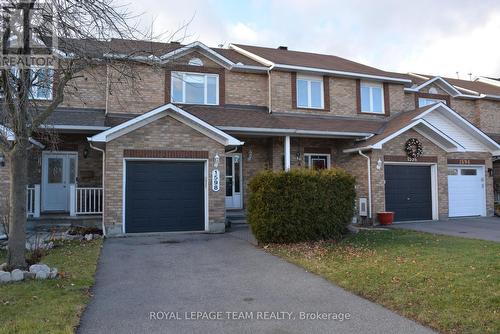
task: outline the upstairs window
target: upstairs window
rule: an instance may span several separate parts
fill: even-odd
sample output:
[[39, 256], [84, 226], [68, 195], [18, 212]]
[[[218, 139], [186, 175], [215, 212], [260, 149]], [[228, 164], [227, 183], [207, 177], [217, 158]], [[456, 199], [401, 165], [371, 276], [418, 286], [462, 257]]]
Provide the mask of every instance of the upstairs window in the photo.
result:
[[194, 104], [218, 105], [219, 89], [219, 76], [216, 74], [205, 74], [182, 72], [172, 72], [171, 81], [171, 102], [177, 103]]
[[53, 82], [53, 69], [45, 68], [40, 68], [32, 70], [32, 77], [31, 98], [39, 100], [52, 100]]
[[302, 76], [297, 78], [296, 86], [297, 96], [297, 108], [307, 108], [324, 109], [324, 100], [323, 81], [323, 77], [306, 77]]
[[447, 104], [447, 102], [445, 100], [432, 98], [420, 98], [419, 97], [418, 102], [419, 107], [422, 107], [436, 103], [443, 102], [441, 103]]
[[[53, 96], [53, 84], [54, 70], [50, 68], [44, 68], [31, 68], [31, 88], [29, 98], [33, 100], [51, 100]], [[18, 68], [13, 68], [9, 71], [13, 77], [13, 81], [19, 80], [20, 72]], [[3, 92], [4, 91], [0, 92], [0, 97], [3, 97]]]
[[361, 82], [360, 88], [361, 92], [361, 112], [366, 113], [372, 113], [383, 114], [385, 113], [384, 106], [384, 98], [383, 85], [379, 83], [369, 82]]

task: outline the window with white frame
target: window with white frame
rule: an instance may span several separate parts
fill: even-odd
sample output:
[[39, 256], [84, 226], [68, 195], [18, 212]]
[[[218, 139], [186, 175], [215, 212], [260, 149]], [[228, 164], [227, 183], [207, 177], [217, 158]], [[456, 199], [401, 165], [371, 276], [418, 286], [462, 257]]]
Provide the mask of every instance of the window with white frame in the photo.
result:
[[183, 72], [172, 72], [171, 79], [171, 102], [177, 103], [196, 104], [218, 105], [219, 101], [219, 76], [216, 74], [207, 74]]
[[418, 100], [419, 107], [422, 107], [436, 103], [442, 102], [442, 103], [446, 104], [446, 101], [441, 99], [429, 98], [424, 98], [420, 97]]
[[44, 100], [48, 100], [52, 99], [53, 83], [53, 73], [54, 73], [53, 69], [47, 68], [40, 68], [32, 70], [32, 79], [31, 96], [33, 99]]
[[298, 76], [296, 83], [297, 107], [302, 108], [309, 108], [324, 109], [324, 100], [323, 81], [323, 77], [314, 77]]
[[[54, 70], [51, 68], [44, 68], [36, 67], [31, 69], [31, 88], [29, 98], [36, 100], [52, 100]], [[11, 68], [11, 73], [18, 81], [20, 73], [18, 68]], [[0, 97], [3, 97], [3, 92], [1, 92]]]
[[362, 80], [360, 89], [361, 99], [361, 112], [370, 113], [376, 113], [383, 114], [385, 113], [384, 106], [384, 97], [383, 86], [381, 83], [371, 82], [363, 82]]
[[322, 169], [326, 169], [330, 168], [330, 154], [321, 154], [305, 153], [304, 155], [305, 163], [305, 167], [311, 169], [319, 170]]

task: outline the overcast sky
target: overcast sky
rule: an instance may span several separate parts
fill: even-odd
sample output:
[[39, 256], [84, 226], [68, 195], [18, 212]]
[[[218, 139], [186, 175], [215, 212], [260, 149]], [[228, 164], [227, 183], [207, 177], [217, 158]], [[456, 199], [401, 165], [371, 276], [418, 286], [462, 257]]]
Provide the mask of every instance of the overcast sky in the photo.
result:
[[[390, 71], [426, 73], [455, 77], [458, 70], [462, 79], [468, 78], [468, 72], [474, 76], [489, 76], [500, 77], [500, 0], [425, 0], [405, 1], [381, 0], [375, 1], [363, 0], [261, 0], [243, 1], [189, 0], [139, 0], [131, 3], [129, 9], [135, 13], [142, 14], [141, 19], [144, 24], [153, 25], [155, 34], [173, 31], [192, 19], [187, 28], [188, 37], [183, 43], [199, 40], [210, 46], [232, 43], [242, 43], [274, 47], [285, 45], [294, 50], [332, 54]], [[130, 0], [118, 0], [123, 3], [130, 3]]]

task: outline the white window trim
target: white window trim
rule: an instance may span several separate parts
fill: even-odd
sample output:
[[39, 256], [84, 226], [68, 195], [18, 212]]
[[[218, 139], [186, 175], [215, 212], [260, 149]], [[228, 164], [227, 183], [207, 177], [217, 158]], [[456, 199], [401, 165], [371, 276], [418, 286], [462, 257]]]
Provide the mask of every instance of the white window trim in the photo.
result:
[[429, 104], [421, 105], [421, 101], [427, 100], [431, 100], [435, 102], [433, 103], [437, 103], [441, 102], [446, 105], [448, 103], [445, 100], [437, 98], [433, 98], [419, 97], [418, 100], [418, 106], [419, 108], [422, 107], [429, 105], [431, 104]]
[[[184, 79], [184, 75], [199, 75], [204, 77], [204, 105], [219, 105], [219, 75], [217, 74], [207, 73], [189, 72], [175, 71], [171, 71], [171, 84], [170, 88], [171, 102], [181, 104], [198, 104], [194, 103], [186, 102], [186, 80]], [[174, 85], [173, 81], [176, 74], [182, 76], [182, 102], [175, 102], [173, 99], [173, 93]], [[216, 77], [216, 103], [208, 103], [207, 96], [208, 85], [207, 82], [208, 77]]]
[[[323, 77], [317, 76], [305, 76], [301, 75], [296, 77], [296, 94], [297, 108], [320, 109], [324, 109], [324, 94]], [[311, 93], [311, 82], [316, 82], [320, 83], [321, 102], [321, 106], [319, 107], [315, 107], [310, 104], [312, 104]], [[307, 96], [308, 94], [307, 101], [307, 105], [300, 105], [299, 102], [299, 92], [298, 88], [299, 86], [297, 81], [302, 80], [307, 82]]]
[[[331, 156], [330, 154], [320, 153], [304, 153], [304, 157], [305, 161], [306, 161], [308, 157], [310, 161], [311, 157], [311, 156], [315, 156], [326, 157], [327, 159], [327, 169], [331, 168]], [[306, 168], [312, 169], [312, 164], [308, 164], [310, 165]]]
[[[377, 82], [361, 81], [359, 95], [360, 93], [361, 111], [363, 113], [367, 113], [380, 115], [384, 115], [385, 113], [385, 108], [384, 89], [383, 84]], [[380, 112], [374, 111], [373, 104], [373, 99], [372, 88], [380, 88], [382, 92], [381, 97], [381, 110]], [[369, 98], [370, 110], [363, 110], [362, 95], [362, 89], [365, 87], [369, 88]]]

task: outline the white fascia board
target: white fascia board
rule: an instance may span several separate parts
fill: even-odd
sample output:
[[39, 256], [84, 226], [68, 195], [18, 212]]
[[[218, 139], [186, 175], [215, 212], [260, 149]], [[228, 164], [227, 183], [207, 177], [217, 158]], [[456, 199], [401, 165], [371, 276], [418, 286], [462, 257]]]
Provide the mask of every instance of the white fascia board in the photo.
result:
[[231, 67], [235, 64], [232, 61], [218, 53], [213, 50], [204, 44], [198, 41], [194, 41], [196, 42], [191, 43], [180, 48], [172, 51], [166, 54], [159, 57], [162, 62], [167, 62], [171, 59], [174, 59], [188, 53], [193, 49], [199, 48], [203, 51], [208, 55], [215, 58], [214, 60], [217, 60], [225, 65], [225, 67]]
[[249, 72], [267, 72], [269, 69], [269, 67], [262, 66], [248, 65], [240, 64], [236, 64], [232, 66], [230, 70], [239, 70]]
[[425, 80], [429, 80], [430, 78], [416, 73], [410, 72], [408, 72], [408, 75], [412, 76]]
[[465, 91], [474, 95], [471, 96], [479, 95], [478, 96], [481, 94], [479, 92], [468, 89], [462, 87], [457, 85], [453, 85], [454, 87], [463, 91]]
[[71, 125], [42, 125], [39, 127], [45, 129], [66, 130], [78, 130], [99, 131], [104, 131], [110, 129], [110, 127], [100, 126], [91, 126]]
[[235, 45], [231, 44], [229, 44], [229, 48], [230, 48], [249, 58], [254, 60], [266, 66], [273, 66], [275, 62], [273, 62], [255, 54]]
[[343, 152], [346, 153], [353, 153], [361, 151], [368, 151], [374, 149], [372, 145], [358, 148], [344, 149]]
[[460, 91], [458, 91], [455, 87], [439, 76], [437, 76], [429, 80], [414, 88], [413, 89], [413, 90], [418, 91], [430, 84], [436, 81], [440, 81], [442, 83], [452, 91], [454, 92], [453, 96], [462, 95]]
[[[107, 130], [89, 138], [89, 142], [108, 142], [156, 120], [165, 116], [166, 116], [166, 112], [170, 110], [188, 120], [192, 123], [207, 130], [207, 135], [222, 144], [228, 146], [239, 146], [245, 144], [242, 142], [198, 118], [170, 103], [153, 109], [153, 110]], [[185, 124], [192, 125], [187, 123]]]
[[411, 84], [412, 81], [408, 79], [397, 78], [384, 76], [372, 75], [354, 72], [350, 72], [331, 70], [319, 68], [306, 67], [302, 66], [289, 65], [285, 64], [275, 64], [273, 68], [278, 68], [292, 70], [307, 72], [311, 72], [323, 74], [330, 74], [345, 77], [349, 77], [374, 80], [385, 81], [406, 84]]
[[356, 132], [345, 132], [323, 131], [301, 130], [297, 129], [275, 128], [266, 128], [244, 127], [218, 126], [218, 128], [222, 130], [227, 131], [246, 133], [278, 134], [291, 135], [304, 135], [332, 137], [365, 137], [372, 136], [372, 133]]
[[477, 81], [481, 82], [495, 86], [500, 87], [500, 81], [484, 77], [479, 77], [474, 80]]

